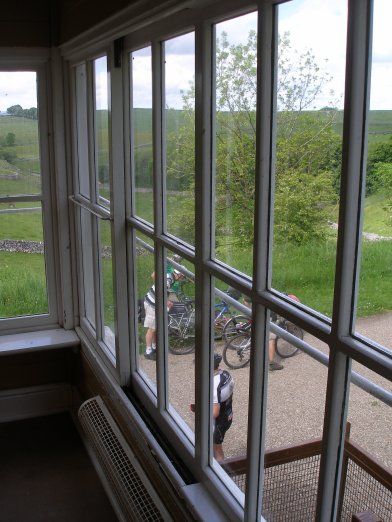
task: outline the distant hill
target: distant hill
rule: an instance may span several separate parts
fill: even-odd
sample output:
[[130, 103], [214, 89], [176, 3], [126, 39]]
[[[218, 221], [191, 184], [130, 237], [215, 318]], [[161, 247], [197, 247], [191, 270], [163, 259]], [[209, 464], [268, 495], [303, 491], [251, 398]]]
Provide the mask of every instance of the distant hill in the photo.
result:
[[[390, 136], [392, 136], [392, 110], [374, 110], [369, 112], [369, 123], [368, 121], [369, 141], [372, 143], [388, 140]], [[339, 111], [337, 114], [335, 128], [338, 133], [342, 135], [343, 125], [343, 111]]]

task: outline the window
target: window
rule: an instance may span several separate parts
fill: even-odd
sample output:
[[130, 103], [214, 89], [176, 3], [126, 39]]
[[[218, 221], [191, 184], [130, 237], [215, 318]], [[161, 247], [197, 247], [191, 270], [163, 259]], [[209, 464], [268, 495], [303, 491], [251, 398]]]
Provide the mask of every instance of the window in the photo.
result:
[[[115, 314], [113, 280], [112, 247], [111, 203], [109, 118], [110, 114], [108, 102], [109, 80], [106, 55], [93, 60], [88, 64], [83, 63], [76, 67], [74, 76], [75, 86], [75, 153], [76, 192], [71, 198], [74, 203], [78, 226], [77, 230], [81, 248], [79, 255], [82, 294], [81, 303], [83, 321], [89, 334], [103, 347], [113, 363], [115, 356]], [[88, 96], [92, 91], [93, 97]]]
[[[234, 13], [222, 3], [178, 12], [178, 16], [133, 31], [123, 39], [122, 66], [111, 54], [72, 64], [74, 104], [75, 209], [81, 247], [77, 247], [81, 293], [81, 327], [96, 340], [97, 353], [102, 356], [102, 345], [109, 349], [109, 368], [165, 439], [168, 446], [233, 519], [253, 520], [272, 517], [263, 494], [265, 451], [323, 436], [323, 454], [315, 465], [317, 477], [310, 508], [316, 519], [332, 519], [337, 512], [343, 434], [348, 417], [355, 431], [368, 424], [358, 419], [358, 398], [347, 390], [361, 388], [376, 397], [386, 418], [390, 418], [391, 397], [386, 382], [390, 382], [391, 356], [387, 340], [368, 335], [358, 327], [363, 297], [370, 288], [366, 283], [368, 266], [358, 271], [368, 248], [362, 242], [361, 217], [368, 204], [364, 177], [367, 145], [366, 120], [377, 116], [368, 105], [369, 73], [378, 85], [376, 72], [367, 68], [372, 29], [376, 39], [382, 30], [376, 20], [370, 29], [370, 3], [324, 4], [295, 0], [281, 3], [261, 2], [258, 12], [241, 4]], [[222, 366], [234, 376], [234, 421], [224, 438], [224, 455], [242, 462], [244, 483], [234, 482], [214, 440], [214, 352], [223, 354]], [[386, 244], [376, 276], [389, 288], [390, 269]], [[370, 180], [388, 184], [388, 161], [373, 167]], [[381, 431], [390, 429], [370, 403], [367, 413]], [[228, 320], [240, 315], [233, 339], [222, 330]], [[383, 20], [387, 19], [384, 2], [374, 2]], [[114, 336], [118, 331], [123, 333], [114, 357]], [[378, 206], [388, 205], [388, 196], [377, 195]], [[287, 348], [296, 349], [296, 356], [285, 358]], [[275, 371], [283, 361], [284, 371]]]
[[1, 229], [0, 270], [1, 274], [0, 295], [0, 320], [3, 331], [23, 325], [27, 326], [52, 325], [57, 324], [57, 305], [54, 281], [54, 248], [52, 224], [51, 193], [49, 179], [48, 144], [46, 137], [48, 133], [44, 67], [33, 68], [27, 64], [16, 70], [2, 69], [0, 64], [0, 213]]

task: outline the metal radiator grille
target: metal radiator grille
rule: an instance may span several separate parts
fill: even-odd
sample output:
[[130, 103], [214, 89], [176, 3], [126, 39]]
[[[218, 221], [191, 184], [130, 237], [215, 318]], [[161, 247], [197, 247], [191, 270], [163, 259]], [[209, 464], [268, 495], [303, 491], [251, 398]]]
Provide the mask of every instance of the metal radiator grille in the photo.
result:
[[156, 521], [171, 520], [169, 516], [122, 435], [101, 398], [97, 396], [83, 403], [78, 414], [80, 422], [88, 440], [92, 447], [107, 480], [124, 516], [124, 520], [135, 521]]

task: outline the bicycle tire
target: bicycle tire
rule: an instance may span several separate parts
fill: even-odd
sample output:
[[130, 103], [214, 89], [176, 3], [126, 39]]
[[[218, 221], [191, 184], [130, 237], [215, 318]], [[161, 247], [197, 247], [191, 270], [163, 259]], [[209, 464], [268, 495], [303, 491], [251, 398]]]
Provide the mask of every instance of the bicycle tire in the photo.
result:
[[[278, 336], [277, 340], [276, 349], [277, 354], [282, 358], [288, 358], [292, 357], [298, 353], [299, 348], [295, 346], [286, 340]], [[285, 323], [285, 330], [298, 338], [302, 340], [303, 338], [303, 332], [301, 328], [292, 323]]]
[[243, 327], [248, 325], [250, 321], [250, 318], [243, 315], [236, 315], [228, 320], [225, 324], [223, 328], [222, 337], [226, 344], [234, 337], [238, 335], [241, 331]]
[[234, 369], [238, 369], [243, 367], [247, 365], [250, 360], [251, 338], [250, 334], [246, 333], [241, 333], [236, 336], [231, 338], [231, 340], [225, 346], [223, 350], [223, 359], [225, 363], [229, 368]]
[[184, 355], [190, 353], [194, 351], [195, 345], [195, 340], [194, 336], [190, 336], [184, 337], [180, 335], [176, 335], [174, 332], [172, 333], [169, 332], [168, 341], [169, 339], [169, 351], [176, 355]]

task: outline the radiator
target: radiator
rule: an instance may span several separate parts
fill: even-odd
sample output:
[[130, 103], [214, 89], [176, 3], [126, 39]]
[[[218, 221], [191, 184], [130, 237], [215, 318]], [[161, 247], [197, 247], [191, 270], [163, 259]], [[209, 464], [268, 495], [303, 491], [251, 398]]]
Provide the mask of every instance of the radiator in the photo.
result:
[[116, 512], [120, 519], [126, 522], [131, 521], [171, 521], [172, 519], [154, 489], [106, 406], [99, 395], [83, 403], [79, 408], [78, 417], [88, 443], [98, 464], [100, 472], [104, 475], [109, 489], [110, 497], [114, 500]]

